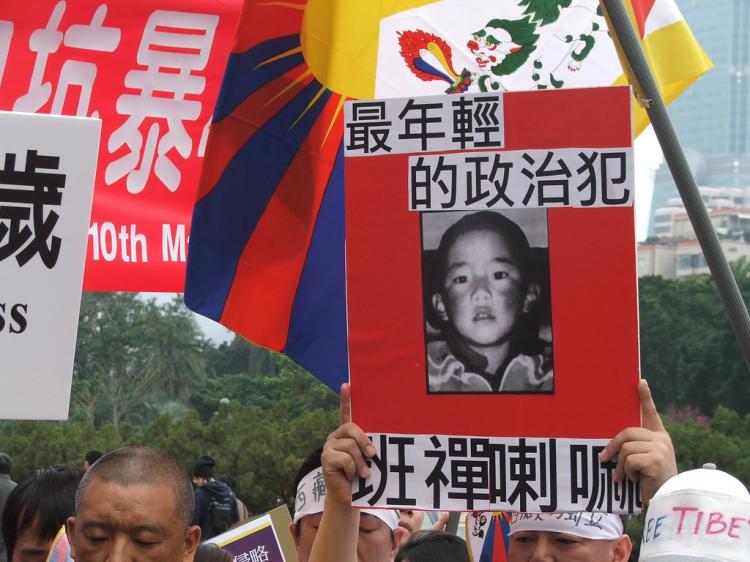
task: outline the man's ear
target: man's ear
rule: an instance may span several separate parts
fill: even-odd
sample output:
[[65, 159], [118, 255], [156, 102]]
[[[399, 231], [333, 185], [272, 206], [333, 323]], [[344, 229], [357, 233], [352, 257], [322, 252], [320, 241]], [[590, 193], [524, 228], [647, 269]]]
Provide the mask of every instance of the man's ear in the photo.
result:
[[192, 525], [186, 530], [184, 541], [184, 549], [183, 560], [186, 562], [192, 562], [198, 545], [200, 543], [201, 529], [198, 525]]
[[448, 321], [448, 316], [446, 308], [441, 293], [435, 293], [432, 298], [432, 304], [434, 309], [440, 320], [444, 322]]
[[72, 558], [75, 559], [76, 554], [75, 551], [75, 518], [76, 517], [72, 516], [67, 519], [65, 524], [66, 534], [68, 541]]
[[396, 530], [392, 531], [393, 535], [392, 548], [391, 553], [390, 560], [394, 560], [398, 552], [400, 546], [406, 539], [409, 532], [399, 526]]
[[404, 542], [408, 537], [409, 531], [403, 527], [400, 526], [394, 531], [396, 544], [400, 544]]
[[294, 522], [290, 522], [289, 526], [289, 530], [291, 535], [294, 540], [295, 544], [295, 546], [299, 546], [299, 537], [297, 533], [297, 528], [295, 523]]
[[527, 289], [523, 305], [523, 313], [529, 313], [538, 299], [541, 291], [540, 287], [538, 283], [530, 283]]
[[630, 537], [626, 534], [624, 534], [615, 541], [612, 562], [627, 562], [630, 556], [632, 549], [632, 543]]

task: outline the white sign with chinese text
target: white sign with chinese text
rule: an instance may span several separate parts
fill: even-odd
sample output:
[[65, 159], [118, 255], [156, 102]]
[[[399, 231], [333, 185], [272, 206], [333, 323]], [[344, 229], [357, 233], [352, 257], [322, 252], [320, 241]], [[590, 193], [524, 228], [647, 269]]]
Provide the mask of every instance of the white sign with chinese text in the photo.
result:
[[0, 260], [0, 419], [67, 419], [87, 240], [101, 129], [100, 119], [0, 112]]

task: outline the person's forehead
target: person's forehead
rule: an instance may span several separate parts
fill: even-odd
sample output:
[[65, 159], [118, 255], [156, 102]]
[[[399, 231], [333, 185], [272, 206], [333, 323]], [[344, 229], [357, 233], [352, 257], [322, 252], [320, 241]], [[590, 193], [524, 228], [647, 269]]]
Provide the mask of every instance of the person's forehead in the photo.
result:
[[140, 483], [126, 484], [98, 479], [93, 479], [88, 484], [83, 495], [77, 517], [83, 517], [107, 523], [129, 524], [134, 521], [149, 522], [161, 527], [183, 526], [177, 508], [177, 494], [174, 486], [166, 480]]
[[303, 527], [312, 527], [317, 528], [320, 524], [322, 517], [322, 512], [306, 515], [299, 520]]
[[[366, 513], [362, 513], [360, 517], [360, 524], [364, 524], [371, 529], [380, 528], [388, 529], [387, 524], [379, 518], [371, 514]], [[306, 527], [317, 528], [320, 524], [323, 513], [317, 513], [304, 516], [300, 520], [302, 527]]]
[[471, 255], [475, 254], [478, 248], [483, 248], [499, 255], [495, 257], [510, 258], [512, 253], [510, 244], [506, 236], [493, 230], [485, 229], [480, 230], [473, 230], [459, 234], [448, 250], [448, 255], [452, 262], [460, 255]]
[[376, 516], [368, 513], [361, 513], [360, 520], [360, 527], [369, 531], [381, 531], [390, 535], [391, 529], [383, 520]]
[[18, 535], [14, 549], [14, 553], [18, 553], [21, 559], [29, 558], [46, 557], [52, 544], [53, 537], [46, 538], [38, 536], [37, 528], [29, 527], [25, 529], [22, 529]]
[[613, 541], [606, 539], [595, 539], [583, 537], [579, 535], [568, 533], [552, 531], [532, 530], [524, 530], [514, 534], [516, 535], [530, 537], [542, 537], [552, 541], [569, 538], [586, 545], [593, 547], [606, 547]]

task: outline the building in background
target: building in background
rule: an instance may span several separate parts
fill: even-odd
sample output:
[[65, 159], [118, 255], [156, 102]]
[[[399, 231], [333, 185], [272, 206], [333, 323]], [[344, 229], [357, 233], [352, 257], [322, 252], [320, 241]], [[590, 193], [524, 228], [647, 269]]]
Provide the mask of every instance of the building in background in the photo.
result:
[[[696, 37], [716, 65], [669, 106], [670, 115], [699, 186], [729, 188], [750, 186], [750, 3], [746, 0], [677, 0], [678, 5]], [[666, 164], [656, 170], [648, 231], [649, 236], [657, 236], [657, 209], [668, 207], [669, 200], [679, 196]]]
[[[696, 37], [716, 65], [668, 107], [671, 118], [728, 261], [735, 261], [741, 257], [750, 258], [750, 5], [747, 0], [677, 0], [678, 5]], [[710, 273], [666, 163], [662, 163], [656, 171], [649, 220], [647, 243], [640, 244], [638, 250], [638, 275], [660, 275], [666, 278], [679, 278], [696, 273]]]

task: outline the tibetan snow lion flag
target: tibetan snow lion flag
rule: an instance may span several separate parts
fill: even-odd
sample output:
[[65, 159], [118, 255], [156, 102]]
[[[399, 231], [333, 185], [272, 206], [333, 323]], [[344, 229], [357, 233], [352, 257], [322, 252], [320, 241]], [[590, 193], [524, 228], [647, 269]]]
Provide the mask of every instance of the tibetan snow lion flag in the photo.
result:
[[[346, 99], [579, 87], [623, 83], [625, 79], [597, 0], [440, 0], [299, 0], [275, 1], [247, 0], [214, 115], [194, 211], [188, 261], [185, 300], [190, 308], [225, 325], [252, 342], [287, 354], [334, 389], [347, 378], [344, 241], [343, 161], [343, 104]], [[690, 32], [672, 0], [626, 0], [668, 102], [710, 67], [710, 62]], [[645, 121], [640, 117], [635, 130], [642, 130]]]
[[509, 562], [509, 539], [511, 515], [506, 512], [470, 512], [466, 515], [465, 526], [465, 538], [471, 562]]

